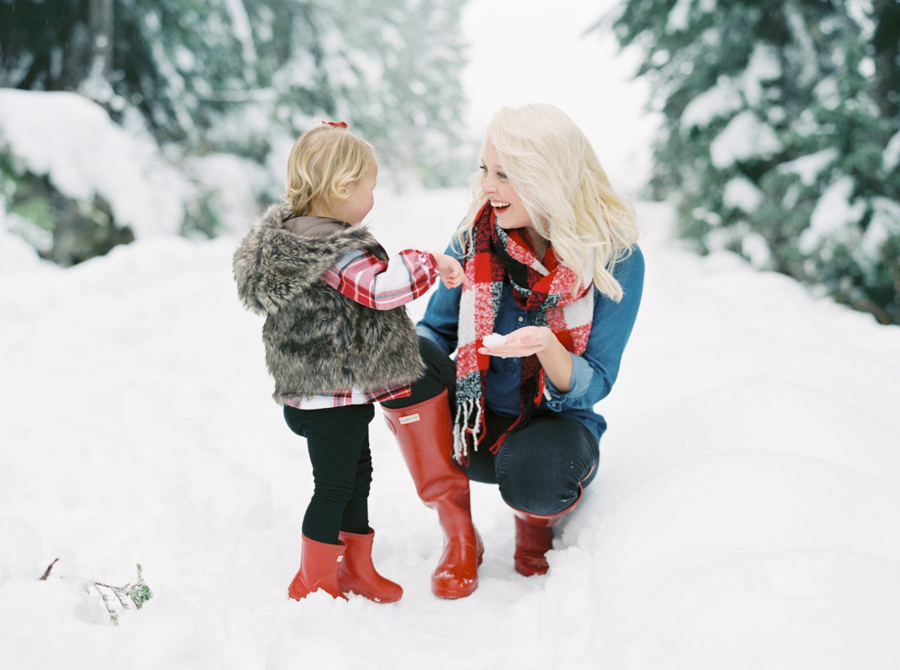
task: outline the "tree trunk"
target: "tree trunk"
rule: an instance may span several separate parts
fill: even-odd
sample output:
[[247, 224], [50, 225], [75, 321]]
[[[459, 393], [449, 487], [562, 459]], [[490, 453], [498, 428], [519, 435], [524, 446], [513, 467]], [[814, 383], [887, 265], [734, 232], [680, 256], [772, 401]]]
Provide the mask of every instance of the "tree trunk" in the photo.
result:
[[897, 117], [900, 112], [900, 95], [897, 90], [900, 85], [900, 65], [897, 60], [900, 53], [900, 2], [896, 0], [876, 0], [873, 4], [873, 17], [877, 25], [873, 38], [877, 103], [883, 115], [889, 118]]
[[108, 82], [112, 69], [114, 18], [114, 0], [90, 0], [89, 9], [89, 25], [92, 37], [92, 76], [99, 76]]

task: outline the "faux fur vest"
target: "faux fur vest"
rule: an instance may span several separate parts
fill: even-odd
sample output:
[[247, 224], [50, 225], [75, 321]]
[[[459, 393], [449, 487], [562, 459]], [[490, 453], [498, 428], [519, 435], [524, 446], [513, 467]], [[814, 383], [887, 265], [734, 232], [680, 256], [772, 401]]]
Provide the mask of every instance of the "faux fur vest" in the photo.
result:
[[384, 261], [388, 255], [365, 227], [317, 217], [296, 217], [294, 210], [282, 205], [272, 205], [254, 224], [233, 255], [233, 269], [240, 299], [248, 309], [267, 316], [263, 329], [267, 368], [275, 380], [274, 399], [281, 404], [292, 398], [304, 398], [355, 388], [363, 391], [399, 386], [416, 380], [424, 369], [413, 324], [404, 307], [381, 311], [363, 306], [342, 295], [319, 278], [345, 252], [366, 249]]

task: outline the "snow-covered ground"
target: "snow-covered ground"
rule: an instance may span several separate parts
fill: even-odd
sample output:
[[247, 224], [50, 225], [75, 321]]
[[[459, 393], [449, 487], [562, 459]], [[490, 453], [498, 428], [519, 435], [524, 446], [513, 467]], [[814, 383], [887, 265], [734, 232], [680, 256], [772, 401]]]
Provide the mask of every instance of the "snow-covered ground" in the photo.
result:
[[[512, 570], [513, 520], [493, 487], [473, 483], [474, 516], [487, 547], [478, 590], [468, 599], [444, 602], [431, 596], [428, 579], [442, 549], [436, 515], [421, 504], [381, 417], [371, 427], [376, 472], [370, 502], [377, 566], [406, 589], [401, 602], [383, 606], [355, 597], [343, 603], [319, 593], [298, 604], [285, 596], [300, 555], [300, 523], [313, 486], [304, 444], [283, 423], [264, 367], [259, 318], [240, 308], [229, 266], [235, 236], [202, 243], [171, 236], [148, 237], [67, 271], [39, 261], [21, 241], [0, 231], [0, 665], [6, 670], [154, 669], [445, 668], [772, 669], [897, 668], [900, 641], [900, 331], [811, 296], [785, 276], [757, 273], [736, 257], [721, 254], [702, 259], [681, 251], [667, 236], [672, 212], [664, 205], [640, 205], [647, 268], [645, 298], [616, 389], [600, 406], [611, 426], [601, 445], [601, 471], [576, 512], [560, 527], [549, 575], [524, 579]], [[378, 190], [372, 228], [392, 253], [409, 246], [442, 249], [467, 206], [462, 191], [410, 192], [400, 198]], [[154, 597], [140, 610], [125, 611], [112, 626], [94, 581], [121, 586], [135, 581], [138, 562]], [[46, 582], [37, 579], [59, 557]]]

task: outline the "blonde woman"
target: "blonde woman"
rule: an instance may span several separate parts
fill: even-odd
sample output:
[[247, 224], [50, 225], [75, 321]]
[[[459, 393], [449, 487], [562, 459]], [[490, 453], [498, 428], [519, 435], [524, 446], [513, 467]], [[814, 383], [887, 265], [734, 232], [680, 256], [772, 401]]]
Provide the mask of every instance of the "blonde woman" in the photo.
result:
[[473, 202], [468, 215], [446, 253], [460, 259], [473, 288], [438, 288], [417, 328], [426, 372], [406, 399], [381, 403], [389, 424], [400, 445], [422, 501], [437, 510], [445, 535], [445, 551], [432, 578], [432, 591], [440, 597], [461, 598], [475, 591], [483, 544], [471, 521], [468, 480], [496, 483], [505, 502], [513, 509], [516, 528], [515, 570], [526, 576], [547, 573], [546, 552], [552, 548], [553, 524], [575, 508], [597, 471], [600, 439], [607, 423], [593, 408], [612, 389], [640, 304], [644, 271], [633, 207], [628, 200], [616, 194], [585, 136], [564, 113], [549, 105], [531, 105], [516, 109], [503, 109], [492, 118], [481, 152], [481, 165], [473, 184]]

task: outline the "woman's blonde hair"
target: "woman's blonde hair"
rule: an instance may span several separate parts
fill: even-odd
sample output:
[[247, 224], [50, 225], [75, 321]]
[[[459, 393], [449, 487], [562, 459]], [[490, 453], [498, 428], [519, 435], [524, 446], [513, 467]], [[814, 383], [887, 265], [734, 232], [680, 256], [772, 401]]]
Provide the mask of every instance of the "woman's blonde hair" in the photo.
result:
[[344, 128], [323, 124], [303, 133], [293, 146], [288, 161], [286, 180], [286, 190], [282, 197], [285, 203], [300, 216], [306, 216], [318, 204], [345, 200], [351, 195], [347, 185], [360, 181], [370, 167], [376, 164], [374, 148], [368, 143]]
[[[533, 104], [516, 109], [502, 108], [490, 121], [485, 142], [490, 141], [497, 152], [504, 172], [526, 208], [535, 231], [550, 243], [559, 259], [585, 283], [590, 279], [601, 293], [619, 302], [623, 294], [622, 287], [613, 275], [616, 263], [628, 255], [640, 236], [631, 202], [614, 191], [589, 142], [580, 129], [560, 110], [547, 104]], [[467, 217], [458, 233], [461, 246], [467, 240], [477, 214], [488, 199], [481, 188], [481, 171], [472, 177], [473, 200]]]

